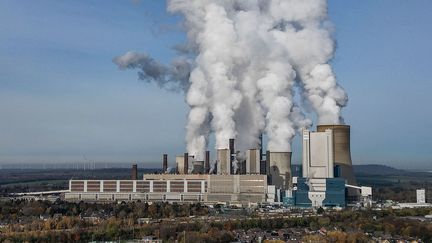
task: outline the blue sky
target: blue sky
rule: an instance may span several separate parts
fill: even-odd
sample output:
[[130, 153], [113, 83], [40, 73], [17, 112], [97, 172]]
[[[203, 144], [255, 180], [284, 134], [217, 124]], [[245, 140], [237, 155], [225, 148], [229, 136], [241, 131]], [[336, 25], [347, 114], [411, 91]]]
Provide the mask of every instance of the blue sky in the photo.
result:
[[[184, 151], [184, 126], [188, 109], [181, 94], [169, 93], [138, 80], [135, 71], [119, 71], [112, 62], [112, 58], [129, 50], [145, 52], [166, 63], [175, 55], [172, 46], [186, 39], [178, 27], [180, 17], [167, 14], [164, 1], [139, 1], [97, 0], [75, 1], [43, 0], [38, 1], [2, 0], [0, 7], [0, 163], [15, 162], [59, 162], [84, 161], [83, 157], [98, 161], [140, 161], [152, 164], [159, 163], [162, 152], [168, 152], [171, 157]], [[432, 2], [427, 0], [361, 0], [329, 0], [329, 14], [336, 27], [337, 51], [332, 63], [341, 85], [348, 91], [350, 102], [343, 112], [346, 122], [352, 126], [352, 149], [353, 161], [358, 164], [381, 163], [403, 168], [421, 168], [432, 169], [432, 142], [430, 130], [432, 126], [431, 97], [432, 83], [431, 76]], [[301, 149], [296, 138], [294, 146], [294, 161], [299, 162]]]

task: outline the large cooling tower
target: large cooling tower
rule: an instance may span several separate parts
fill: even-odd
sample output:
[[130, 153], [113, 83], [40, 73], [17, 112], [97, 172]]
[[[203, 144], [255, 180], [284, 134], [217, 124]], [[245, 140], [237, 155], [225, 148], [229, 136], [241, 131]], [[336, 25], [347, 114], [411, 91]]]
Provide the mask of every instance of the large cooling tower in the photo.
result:
[[250, 149], [246, 151], [246, 174], [260, 174], [260, 150], [258, 149]]
[[[340, 177], [345, 178], [350, 185], [357, 185], [356, 179], [353, 171], [350, 150], [350, 125], [317, 125], [317, 132], [323, 132], [327, 129], [333, 129], [334, 159], [334, 165], [339, 167], [340, 173]], [[354, 189], [348, 189], [348, 196], [358, 196], [358, 191]]]
[[180, 156], [176, 156], [176, 167], [177, 169], [176, 168], [177, 173], [182, 174], [184, 174], [184, 156], [182, 155]]
[[218, 149], [217, 152], [217, 168], [218, 174], [231, 174], [231, 170], [230, 169], [231, 165], [230, 158], [230, 150], [228, 149]]
[[[176, 159], [177, 173], [182, 174], [188, 174], [188, 173], [190, 166], [188, 165], [192, 165], [194, 160], [194, 158], [193, 156], [189, 156], [188, 153], [186, 153], [183, 155], [176, 156]], [[185, 160], [186, 158], [186, 162]]]
[[292, 152], [274, 152], [270, 151], [267, 156], [269, 161], [269, 170], [268, 174], [271, 178], [271, 184], [277, 186], [275, 187], [283, 190], [287, 190], [290, 188], [291, 178], [291, 158]]
[[193, 161], [192, 166], [193, 164], [193, 168], [192, 173], [195, 174], [202, 174], [204, 171], [204, 161]]

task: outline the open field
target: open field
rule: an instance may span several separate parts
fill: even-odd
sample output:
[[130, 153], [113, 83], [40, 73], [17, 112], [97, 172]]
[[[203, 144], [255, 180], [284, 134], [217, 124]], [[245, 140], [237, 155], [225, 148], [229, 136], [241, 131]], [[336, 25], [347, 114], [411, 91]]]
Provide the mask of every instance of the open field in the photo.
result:
[[[2, 169], [0, 175], [0, 193], [22, 192], [33, 191], [56, 190], [63, 190], [68, 188], [68, 180], [73, 179], [128, 179], [131, 175], [131, 170], [124, 168], [113, 168], [109, 169], [85, 170], [55, 169], [44, 170], [40, 169], [26, 169], [22, 170], [18, 169]], [[156, 169], [143, 169], [138, 170], [139, 178], [145, 173], [152, 173], [156, 171]]]

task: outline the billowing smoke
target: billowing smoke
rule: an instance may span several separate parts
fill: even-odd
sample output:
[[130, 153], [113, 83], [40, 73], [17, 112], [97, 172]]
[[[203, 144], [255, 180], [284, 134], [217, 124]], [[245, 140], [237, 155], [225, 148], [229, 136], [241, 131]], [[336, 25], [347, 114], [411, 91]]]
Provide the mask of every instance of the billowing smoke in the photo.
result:
[[164, 88], [171, 91], [186, 90], [189, 86], [189, 78], [191, 67], [190, 61], [185, 58], [177, 58], [173, 60], [170, 66], [163, 65], [149, 56], [145, 54], [129, 51], [123, 55], [113, 58], [113, 62], [121, 69], [141, 69], [138, 73], [139, 78], [144, 81], [156, 83], [160, 88]]
[[216, 161], [212, 161], [210, 165], [209, 175], [210, 174], [214, 174], [217, 166], [217, 159]]
[[[327, 0], [168, 0], [168, 11], [184, 15], [183, 25], [189, 41], [175, 46], [186, 56], [175, 59], [171, 65], [163, 65], [147, 55], [130, 52], [113, 60], [121, 68], [137, 68], [141, 79], [156, 83], [160, 87], [172, 90], [184, 89], [186, 93], [186, 101], [190, 107], [186, 129], [187, 151], [201, 161], [208, 144], [209, 134], [214, 132], [218, 149], [228, 148], [228, 139], [235, 138], [237, 142], [237, 148], [241, 150], [259, 147], [259, 134], [266, 133], [268, 137], [268, 149], [274, 151], [290, 151], [291, 141], [298, 131], [311, 125], [311, 121], [306, 118], [302, 109], [304, 105], [310, 106], [317, 115], [319, 124], [342, 124], [341, 109], [347, 102], [347, 94], [337, 83], [336, 78], [329, 63], [333, 56], [335, 45], [332, 36], [332, 26], [327, 17]], [[295, 99], [295, 91], [301, 91], [302, 102], [299, 104]]]
[[232, 160], [233, 174], [237, 174], [239, 169], [239, 163], [237, 159], [238, 158], [234, 158], [233, 162]]

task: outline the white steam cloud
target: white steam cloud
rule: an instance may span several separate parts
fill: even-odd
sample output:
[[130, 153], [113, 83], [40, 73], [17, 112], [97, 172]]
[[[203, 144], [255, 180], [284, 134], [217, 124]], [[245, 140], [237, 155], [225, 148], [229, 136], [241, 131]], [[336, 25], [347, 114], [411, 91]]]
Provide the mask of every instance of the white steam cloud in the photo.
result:
[[311, 125], [311, 121], [305, 117], [301, 106], [293, 99], [296, 87], [300, 90], [304, 105], [312, 107], [318, 118], [318, 124], [342, 124], [341, 108], [345, 106], [348, 99], [346, 93], [338, 84], [329, 62], [333, 57], [335, 45], [332, 35], [332, 26], [327, 17], [327, 0], [168, 0], [168, 12], [183, 14], [188, 41], [175, 47], [188, 56], [194, 55], [194, 60], [184, 57], [177, 58], [168, 66], [160, 63], [146, 55], [133, 52], [114, 58], [114, 62], [122, 69], [131, 68], [139, 68], [139, 78], [156, 84], [170, 90], [185, 90], [186, 101], [190, 107], [186, 129], [187, 151], [201, 160], [208, 145], [209, 134], [215, 132], [216, 148], [228, 148], [228, 140], [234, 137], [237, 141], [237, 148], [242, 150], [259, 146], [259, 134], [266, 133], [268, 137], [268, 149], [274, 151], [291, 151], [291, 142], [297, 131]]
[[189, 78], [191, 67], [190, 59], [182, 58], [178, 58], [173, 60], [170, 66], [166, 66], [162, 64], [145, 54], [141, 54], [136, 52], [130, 51], [123, 55], [114, 58], [113, 61], [120, 69], [141, 69], [138, 73], [139, 78], [144, 81], [156, 83], [160, 88], [164, 88], [171, 91], [186, 90], [189, 85]]

